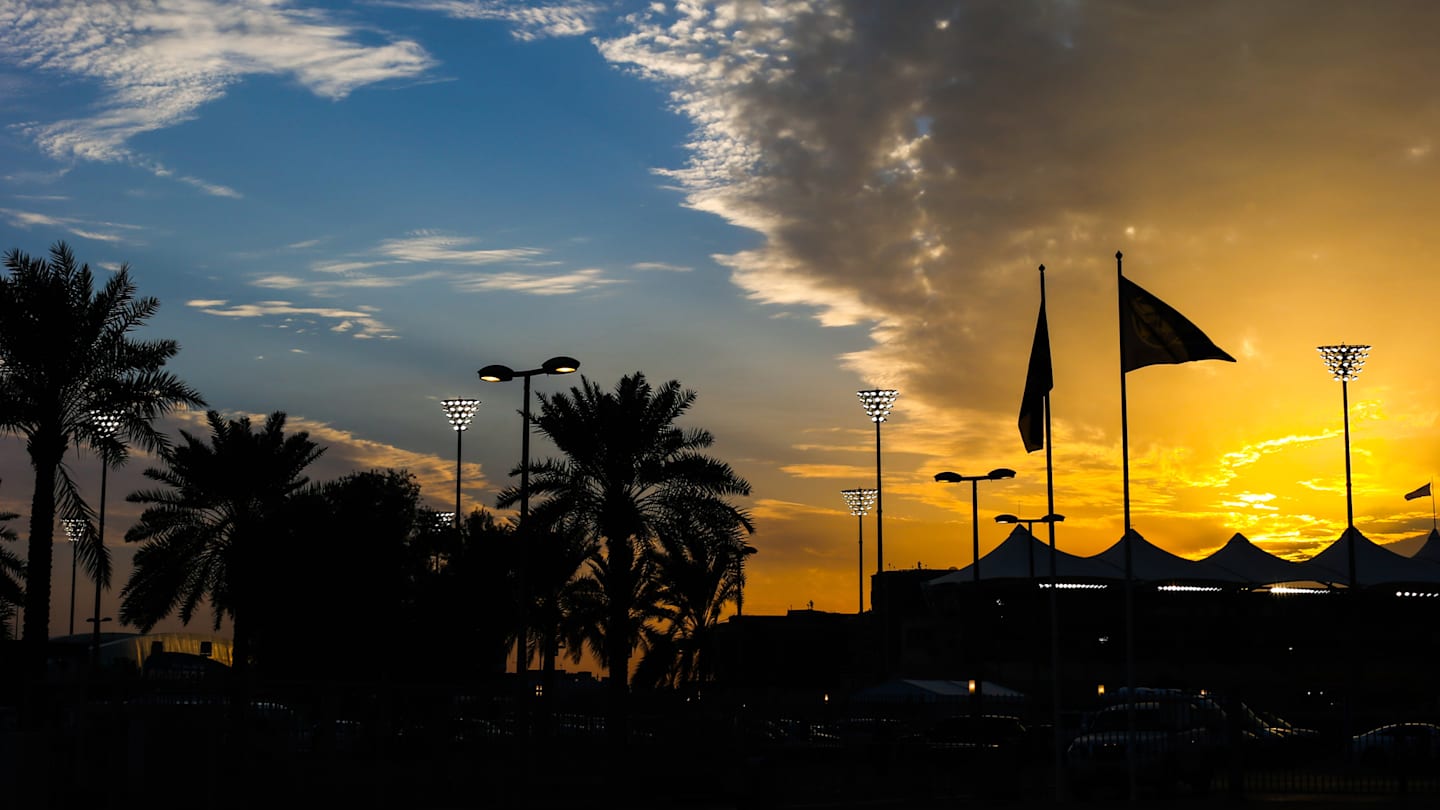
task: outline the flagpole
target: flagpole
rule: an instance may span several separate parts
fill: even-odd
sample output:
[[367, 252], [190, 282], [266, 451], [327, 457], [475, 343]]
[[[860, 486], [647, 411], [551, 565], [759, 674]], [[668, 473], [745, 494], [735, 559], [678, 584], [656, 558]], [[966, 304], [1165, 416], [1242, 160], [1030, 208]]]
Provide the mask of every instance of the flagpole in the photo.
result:
[[1129, 797], [1133, 801], [1137, 794], [1134, 743], [1135, 724], [1134, 709], [1135, 688], [1134, 665], [1133, 575], [1128, 446], [1128, 414], [1124, 349], [1125, 329], [1124, 324], [1125, 314], [1123, 297], [1120, 293], [1123, 271], [1122, 267], [1123, 253], [1118, 250], [1115, 255], [1117, 272], [1117, 306], [1120, 342], [1120, 390], [1121, 412], [1123, 527], [1123, 542], [1125, 577], [1124, 611], [1126, 644], [1125, 653], [1126, 683], [1129, 702], [1127, 712], [1127, 744], [1126, 748]]
[[[1053, 453], [1050, 392], [1046, 391], [1043, 407], [1046, 462], [1047, 516], [1052, 518], [1048, 522], [1050, 592], [1049, 597], [1050, 619], [1050, 650], [1052, 662], [1053, 748], [1053, 763], [1055, 771], [1055, 798], [1057, 803], [1064, 801], [1065, 793], [1063, 761], [1063, 737], [1061, 703], [1061, 660], [1059, 644], [1058, 583], [1056, 557], [1056, 537], [1053, 477]], [[1046, 311], [1045, 268], [1043, 264], [1039, 266], [1042, 313]], [[1048, 340], [1048, 318], [1047, 314], [1047, 344]]]

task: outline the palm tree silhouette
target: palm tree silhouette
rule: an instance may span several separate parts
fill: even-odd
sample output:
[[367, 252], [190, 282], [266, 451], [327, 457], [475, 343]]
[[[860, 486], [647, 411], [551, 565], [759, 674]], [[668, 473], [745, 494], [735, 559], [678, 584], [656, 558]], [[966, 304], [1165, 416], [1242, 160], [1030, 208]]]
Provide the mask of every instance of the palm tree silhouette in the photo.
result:
[[284, 435], [285, 413], [271, 413], [258, 433], [247, 416], [228, 420], [212, 409], [206, 414], [211, 433], [209, 444], [181, 429], [181, 441], [161, 454], [162, 466], [145, 469], [144, 475], [164, 487], [137, 491], [126, 497], [129, 502], [148, 505], [125, 535], [126, 542], [140, 542], [131, 577], [122, 590], [121, 620], [147, 630], [174, 611], [188, 625], [200, 603], [208, 597], [214, 611], [214, 626], [218, 631], [225, 616], [232, 621], [234, 667], [238, 676], [246, 670], [252, 652], [251, 612], [263, 593], [264, 543], [270, 536], [283, 533], [280, 523], [287, 500], [308, 482], [301, 472], [324, 452], [303, 432]]
[[[686, 511], [744, 523], [749, 519], [727, 499], [750, 494], [750, 485], [723, 462], [699, 452], [713, 444], [713, 436], [703, 429], [683, 429], [674, 423], [693, 405], [698, 394], [673, 380], [653, 388], [640, 371], [622, 378], [611, 392], [582, 376], [581, 385], [552, 395], [540, 395], [540, 413], [531, 418], [537, 429], [551, 440], [564, 457], [531, 464], [530, 494], [541, 499], [532, 512], [543, 525], [557, 526], [590, 539], [595, 545], [588, 572], [565, 597], [573, 606], [584, 605], [605, 615], [592, 626], [593, 651], [609, 671], [611, 715], [606, 728], [622, 743], [628, 733], [625, 727], [631, 652], [642, 639], [642, 628], [657, 616], [658, 595], [655, 560], [650, 550], [666, 525], [675, 525]], [[510, 486], [497, 499], [502, 507], [517, 502], [520, 492]]]
[[[43, 675], [45, 645], [49, 628], [53, 537], [57, 503], [66, 515], [89, 518], [90, 513], [62, 464], [69, 446], [108, 447], [112, 463], [123, 460], [124, 442], [156, 453], [166, 449], [168, 442], [151, 424], [154, 419], [180, 406], [204, 406], [200, 395], [162, 367], [180, 349], [174, 340], [138, 340], [130, 335], [156, 312], [160, 303], [154, 297], [139, 297], [125, 264], [96, 291], [88, 264], [78, 264], [67, 244], [58, 241], [43, 260], [12, 249], [4, 255], [7, 277], [0, 277], [0, 430], [24, 437], [35, 477], [30, 518], [24, 631], [31, 676]], [[116, 412], [122, 418], [115, 439], [109, 442], [91, 417], [94, 411]]]

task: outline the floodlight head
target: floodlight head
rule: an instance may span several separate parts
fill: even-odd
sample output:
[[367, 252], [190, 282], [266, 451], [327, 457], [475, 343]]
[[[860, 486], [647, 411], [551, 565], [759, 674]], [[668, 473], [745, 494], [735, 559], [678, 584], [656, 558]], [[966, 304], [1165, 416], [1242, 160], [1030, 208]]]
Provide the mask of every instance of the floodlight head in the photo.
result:
[[62, 520], [62, 524], [65, 532], [68, 538], [72, 543], [77, 542], [88, 534], [89, 526], [88, 522], [82, 519], [74, 518], [67, 518]]
[[1355, 345], [1342, 344], [1317, 347], [1334, 380], [1345, 382], [1354, 381], [1362, 370], [1370, 349], [1370, 345]]
[[899, 392], [892, 389], [875, 389], [871, 390], [863, 390], [856, 392], [865, 411], [872, 421], [877, 423], [884, 422], [892, 409]]
[[579, 362], [573, 358], [564, 356], [553, 357], [546, 361], [542, 367], [546, 374], [565, 374], [572, 373], [578, 370]]
[[467, 429], [481, 401], [477, 399], [461, 398], [454, 398], [441, 401], [442, 408], [455, 431], [463, 431]]
[[1065, 519], [1065, 515], [1052, 513], [1047, 515], [1040, 519], [1040, 522], [1047, 523], [1054, 523], [1063, 522]]
[[456, 512], [433, 512], [434, 524], [435, 528], [449, 528], [454, 522]]
[[92, 410], [89, 415], [98, 433], [105, 438], [111, 438], [117, 433], [122, 423], [123, 419], [120, 413], [113, 411]]
[[996, 515], [994, 519], [996, 523], [1007, 524], [1014, 524], [1022, 522], [1019, 517], [1013, 514], [1006, 513], [1002, 514]]
[[853, 515], [862, 516], [866, 515], [877, 498], [877, 490], [872, 488], [842, 489], [842, 494]]
[[504, 382], [512, 380], [515, 375], [514, 370], [507, 366], [498, 364], [494, 364], [484, 367], [478, 371], [479, 378], [483, 381], [490, 382]]
[[990, 471], [986, 477], [993, 480], [1014, 478], [1016, 474], [1014, 470], [1006, 468], [998, 468]]
[[934, 479], [936, 482], [955, 483], [959, 483], [968, 479], [957, 473], [949, 471], [939, 473], [935, 474]]

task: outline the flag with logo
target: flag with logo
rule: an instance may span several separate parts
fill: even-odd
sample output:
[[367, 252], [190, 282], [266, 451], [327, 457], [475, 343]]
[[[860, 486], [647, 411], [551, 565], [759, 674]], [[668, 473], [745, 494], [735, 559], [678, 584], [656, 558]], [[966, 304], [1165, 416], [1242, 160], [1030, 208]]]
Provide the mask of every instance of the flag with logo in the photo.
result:
[[1199, 328], [1173, 308], [1121, 275], [1119, 279], [1122, 371], [1127, 372], [1150, 365], [1183, 363], [1192, 361], [1214, 359], [1236, 362], [1234, 358], [1214, 344]]

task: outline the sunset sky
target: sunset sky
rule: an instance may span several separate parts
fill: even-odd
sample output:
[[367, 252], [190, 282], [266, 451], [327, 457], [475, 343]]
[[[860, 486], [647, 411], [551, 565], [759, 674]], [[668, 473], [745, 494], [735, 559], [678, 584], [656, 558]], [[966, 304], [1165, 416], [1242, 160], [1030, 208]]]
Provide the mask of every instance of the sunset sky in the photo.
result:
[[[330, 3], [277, 0], [0, 0], [0, 248], [42, 255], [59, 239], [103, 273], [127, 261], [141, 292], [162, 302], [144, 336], [179, 340], [174, 369], [226, 415], [280, 412], [327, 448], [313, 480], [378, 466], [412, 470], [434, 509], [453, 509], [456, 441], [438, 401], [459, 395], [484, 401], [462, 447], [464, 508], [491, 507], [520, 457], [521, 383], [482, 384], [475, 370], [493, 362], [529, 369], [563, 353], [606, 388], [633, 371], [695, 388], [700, 398], [684, 424], [714, 432], [713, 451], [752, 483], [755, 524], [746, 613], [856, 609], [857, 527], [839, 492], [875, 484], [875, 435], [855, 391], [883, 386], [902, 392], [883, 434], [885, 568], [958, 568], [971, 562], [971, 487], [933, 482], [934, 473], [1014, 468], [1018, 476], [978, 487], [982, 554], [1006, 537], [995, 513], [1045, 514], [1045, 452], [1026, 453], [1016, 424], [1045, 268], [1054, 368], [1054, 474], [1059, 548], [1093, 555], [1123, 534], [1116, 251], [1123, 251], [1125, 276], [1183, 313], [1238, 361], [1144, 367], [1127, 377], [1133, 526], [1154, 544], [1198, 557], [1240, 532], [1280, 556], [1306, 557], [1338, 538], [1346, 522], [1342, 392], [1315, 351], [1320, 344], [1373, 344], [1370, 363], [1348, 388], [1356, 527], [1372, 540], [1410, 550], [1433, 525], [1432, 500], [1403, 498], [1440, 468], [1440, 377], [1435, 372], [1440, 140], [1440, 3], [1418, 1], [1032, 2], [526, 2], [421, 0]], [[28, 515], [32, 478], [20, 441], [0, 441], [0, 507]], [[115, 547], [137, 513], [122, 497], [142, 484], [144, 457], [110, 473], [106, 537]], [[66, 630], [71, 556], [62, 539], [56, 553], [52, 629]], [[82, 453], [69, 470], [94, 498], [99, 460]], [[579, 377], [535, 377], [537, 394], [576, 385]], [[873, 514], [863, 521], [867, 572], [875, 567]], [[169, 422], [204, 434], [202, 413]], [[115, 549], [122, 581], [133, 548]]]

